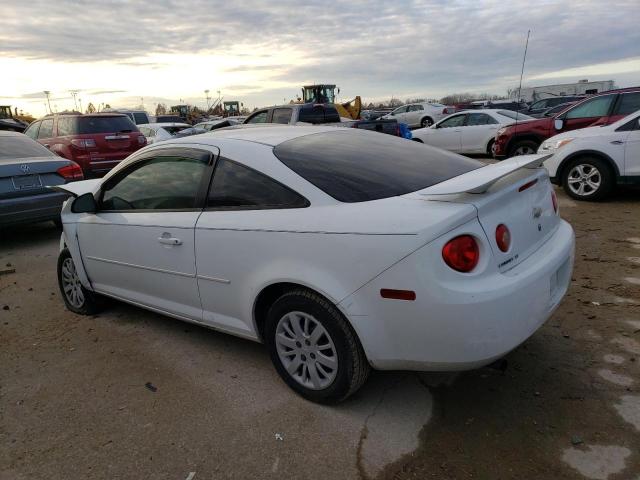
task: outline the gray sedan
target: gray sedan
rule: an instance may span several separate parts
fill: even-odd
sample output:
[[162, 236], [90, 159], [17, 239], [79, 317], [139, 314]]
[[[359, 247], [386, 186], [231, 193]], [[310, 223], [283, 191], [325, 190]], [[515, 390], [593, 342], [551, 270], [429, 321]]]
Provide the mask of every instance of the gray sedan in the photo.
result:
[[62, 202], [69, 196], [63, 193], [52, 191], [46, 187], [83, 179], [82, 169], [74, 162], [55, 155], [46, 148], [22, 133], [6, 131], [0, 131], [0, 227], [4, 228], [8, 225], [52, 220], [59, 225]]

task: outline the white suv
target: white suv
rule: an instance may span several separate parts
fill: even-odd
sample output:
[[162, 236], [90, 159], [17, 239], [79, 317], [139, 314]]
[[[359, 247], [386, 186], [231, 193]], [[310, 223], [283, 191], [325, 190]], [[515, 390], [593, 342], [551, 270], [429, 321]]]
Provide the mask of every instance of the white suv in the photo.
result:
[[408, 124], [410, 128], [415, 128], [419, 127], [424, 128], [432, 125], [446, 116], [455, 112], [455, 108], [446, 106], [438, 103], [414, 103], [401, 106], [381, 118], [386, 119], [395, 119], [399, 122]]
[[561, 185], [570, 197], [580, 200], [603, 200], [617, 184], [640, 184], [640, 109], [634, 113], [610, 125], [592, 127], [570, 131], [551, 137], [540, 145], [538, 153], [553, 153], [553, 156], [544, 162], [553, 183]]

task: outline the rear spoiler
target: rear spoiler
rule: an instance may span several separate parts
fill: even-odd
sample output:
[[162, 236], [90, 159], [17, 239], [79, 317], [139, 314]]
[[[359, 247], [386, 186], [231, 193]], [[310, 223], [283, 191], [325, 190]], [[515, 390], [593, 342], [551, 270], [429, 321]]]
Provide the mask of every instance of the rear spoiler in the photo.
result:
[[495, 164], [491, 164], [455, 177], [443, 182], [421, 190], [418, 193], [422, 195], [443, 195], [467, 193], [483, 193], [498, 180], [512, 173], [517, 170], [524, 168], [532, 169], [539, 168], [543, 162], [552, 156], [552, 154], [537, 154], [533, 155], [516, 156]]
[[48, 186], [48, 188], [52, 190], [71, 194], [72, 196], [77, 197], [83, 194], [94, 191], [96, 186], [98, 186], [103, 179], [88, 179], [90, 180], [77, 181], [55, 186]]

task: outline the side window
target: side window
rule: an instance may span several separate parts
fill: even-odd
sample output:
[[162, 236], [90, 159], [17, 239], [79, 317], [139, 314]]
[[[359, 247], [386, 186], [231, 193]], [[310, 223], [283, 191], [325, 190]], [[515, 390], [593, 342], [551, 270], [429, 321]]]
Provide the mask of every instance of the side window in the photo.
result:
[[217, 163], [206, 206], [210, 209], [243, 209], [247, 210], [256, 209], [281, 208], [300, 208], [308, 206], [308, 201], [297, 193], [265, 175], [235, 162], [224, 159], [220, 159]]
[[51, 138], [53, 135], [53, 119], [47, 119], [42, 121], [39, 131], [38, 136], [39, 139], [46, 138]]
[[531, 105], [530, 109], [533, 110], [541, 109], [547, 107], [548, 101], [549, 100], [545, 99], [534, 103], [534, 104]]
[[147, 113], [133, 113], [133, 117], [134, 123], [139, 124], [149, 123], [149, 120], [146, 114]]
[[466, 115], [464, 114], [462, 115], [458, 115], [451, 117], [448, 118], [444, 120], [438, 124], [438, 128], [449, 128], [462, 126]]
[[273, 110], [272, 119], [272, 123], [285, 124], [289, 124], [291, 120], [292, 114], [292, 109], [288, 108], [277, 108]]
[[402, 106], [393, 111], [392, 113], [397, 114], [403, 113], [407, 112], [408, 107], [406, 106]]
[[33, 122], [27, 129], [24, 133], [31, 138], [35, 140], [37, 138], [39, 127], [41, 122]]
[[408, 111], [419, 111], [423, 110], [423, 109], [422, 105], [411, 105], [408, 107]]
[[619, 102], [614, 115], [627, 115], [636, 111], [640, 109], [640, 92], [621, 94]]
[[568, 111], [565, 118], [570, 119], [600, 117], [607, 115], [614, 99], [615, 99], [615, 95], [605, 95], [590, 99]]
[[144, 160], [132, 166], [106, 183], [102, 196], [100, 210], [175, 210], [197, 208], [197, 198], [208, 164], [203, 160], [173, 156], [167, 156]]
[[482, 113], [469, 113], [467, 121], [467, 126], [475, 126], [493, 124], [497, 124], [498, 122], [490, 116], [486, 114]]
[[249, 118], [246, 123], [250, 124], [257, 123], [267, 123], [268, 111], [260, 111], [262, 112], [258, 112], [250, 117]]
[[65, 136], [74, 134], [74, 119], [70, 117], [62, 117], [58, 119], [58, 129], [57, 136]]

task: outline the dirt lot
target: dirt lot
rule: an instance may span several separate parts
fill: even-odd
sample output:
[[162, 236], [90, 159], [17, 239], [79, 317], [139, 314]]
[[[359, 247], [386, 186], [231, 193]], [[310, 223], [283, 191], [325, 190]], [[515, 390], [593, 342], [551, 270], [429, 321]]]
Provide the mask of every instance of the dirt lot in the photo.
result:
[[342, 406], [327, 408], [298, 399], [277, 377], [262, 346], [115, 302], [95, 317], [80, 317], [65, 310], [57, 289], [55, 270], [59, 233], [52, 225], [42, 224], [0, 232], [0, 268], [10, 263], [17, 272], [0, 276], [0, 479], [174, 479], [178, 480], [278, 478], [507, 479], [640, 479], [640, 191], [627, 191], [603, 204], [575, 203], [560, 193], [561, 215], [572, 223], [577, 233], [576, 265], [572, 287], [559, 310], [531, 339], [507, 357], [502, 369], [488, 368], [457, 375], [434, 375], [390, 372], [374, 374], [363, 390]]

